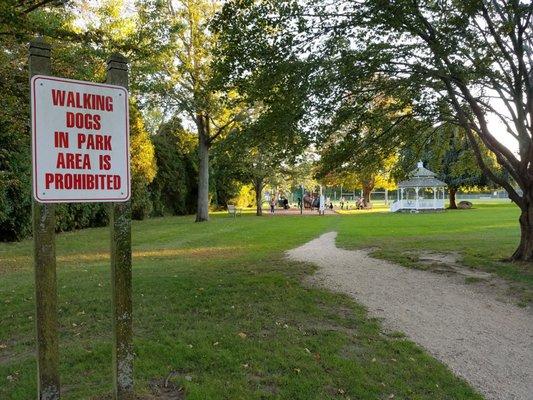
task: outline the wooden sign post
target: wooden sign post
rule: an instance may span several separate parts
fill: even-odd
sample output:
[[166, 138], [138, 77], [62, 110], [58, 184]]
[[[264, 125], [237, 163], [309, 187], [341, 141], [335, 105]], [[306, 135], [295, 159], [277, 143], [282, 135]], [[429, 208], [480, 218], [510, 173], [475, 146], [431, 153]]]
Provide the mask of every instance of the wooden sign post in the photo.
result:
[[[33, 223], [36, 313], [37, 353], [38, 385], [38, 400], [56, 400], [60, 397], [58, 335], [57, 296], [56, 262], [55, 249], [55, 205], [40, 203], [33, 200]], [[51, 71], [50, 52], [50, 46], [42, 41], [37, 40], [30, 43], [29, 52], [29, 62], [30, 78], [36, 75], [49, 75]]]
[[[132, 323], [132, 307], [131, 232], [131, 205], [130, 201], [115, 203], [110, 204], [111, 254], [111, 262], [113, 309], [113, 331], [114, 337], [113, 352], [114, 390], [116, 399], [133, 400], [133, 346]], [[126, 59], [117, 53], [108, 59], [107, 76], [107, 83], [128, 88], [128, 72]]]
[[110, 202], [112, 304], [113, 318], [113, 398], [119, 400], [130, 400], [134, 398], [133, 383], [132, 287], [131, 227], [128, 90], [128, 70], [126, 58], [115, 54], [108, 60], [107, 83], [103, 84], [51, 77], [50, 46], [39, 40], [30, 43], [29, 56], [32, 119], [32, 170], [34, 247], [38, 381], [38, 400], [55, 400], [60, 399], [59, 371], [56, 261], [55, 254], [55, 203], [88, 202]]

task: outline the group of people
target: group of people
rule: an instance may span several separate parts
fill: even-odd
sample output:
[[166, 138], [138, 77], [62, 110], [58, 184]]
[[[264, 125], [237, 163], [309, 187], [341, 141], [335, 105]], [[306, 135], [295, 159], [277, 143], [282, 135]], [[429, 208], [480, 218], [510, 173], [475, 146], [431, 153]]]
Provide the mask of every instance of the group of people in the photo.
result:
[[[355, 200], [355, 209], [359, 210], [367, 208], [366, 207], [366, 203], [363, 197], [356, 197]], [[350, 205], [348, 201], [343, 198], [345, 197], [341, 197], [340, 201], [340, 205], [341, 209], [345, 209], [348, 210], [350, 209]]]
[[[282, 197], [277, 200], [275, 196], [272, 196], [269, 201], [270, 209], [270, 214], [274, 214], [276, 209], [276, 204], [286, 210], [290, 208], [288, 199], [286, 197]], [[309, 196], [310, 200], [304, 197], [304, 201], [309, 205], [311, 209], [316, 208], [320, 211], [324, 211], [320, 208], [320, 198], [317, 196]], [[355, 209], [365, 209], [366, 205], [365, 201], [363, 197], [356, 197], [354, 202], [355, 204]], [[343, 209], [350, 210], [350, 202], [343, 197], [341, 197], [340, 202], [340, 210], [345, 210]], [[328, 209], [332, 211], [335, 208], [330, 198], [324, 198], [324, 205], [323, 209]], [[297, 206], [299, 209], [305, 206], [302, 202], [302, 198], [298, 196], [297, 201]]]

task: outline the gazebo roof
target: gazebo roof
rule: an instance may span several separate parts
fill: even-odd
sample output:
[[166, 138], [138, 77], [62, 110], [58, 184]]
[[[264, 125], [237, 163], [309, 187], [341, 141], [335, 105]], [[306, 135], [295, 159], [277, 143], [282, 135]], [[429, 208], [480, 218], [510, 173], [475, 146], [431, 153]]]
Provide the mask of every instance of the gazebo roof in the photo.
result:
[[433, 172], [423, 167], [423, 163], [419, 162], [416, 169], [410, 173], [411, 178], [407, 180], [399, 182], [398, 186], [401, 188], [420, 187], [445, 187], [448, 185], [446, 183], [436, 179], [436, 174]]

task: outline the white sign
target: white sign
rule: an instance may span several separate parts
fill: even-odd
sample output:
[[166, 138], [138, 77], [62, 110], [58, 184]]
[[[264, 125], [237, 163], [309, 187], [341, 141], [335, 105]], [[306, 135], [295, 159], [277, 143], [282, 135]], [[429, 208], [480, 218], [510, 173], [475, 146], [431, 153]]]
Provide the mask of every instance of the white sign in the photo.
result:
[[130, 197], [129, 128], [128, 101], [128, 91], [123, 87], [44, 76], [34, 76], [31, 81], [33, 182], [33, 193], [36, 201], [46, 203], [75, 202], [114, 202], [127, 201]]

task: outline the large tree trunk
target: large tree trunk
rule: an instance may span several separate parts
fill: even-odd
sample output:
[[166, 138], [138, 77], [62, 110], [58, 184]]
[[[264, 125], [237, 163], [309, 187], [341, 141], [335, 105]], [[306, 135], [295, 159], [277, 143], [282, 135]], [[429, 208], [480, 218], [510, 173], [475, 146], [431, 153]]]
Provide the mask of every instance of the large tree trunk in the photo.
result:
[[450, 206], [449, 204], [449, 209], [456, 209], [458, 208], [456, 202], [456, 195], [457, 189], [449, 187], [449, 200]]
[[263, 183], [263, 179], [258, 179], [253, 182], [253, 183], [256, 196], [256, 215], [258, 216], [262, 216], [262, 197]]
[[518, 247], [512, 256], [512, 260], [521, 261], [533, 261], [533, 203], [529, 202], [528, 204], [521, 208], [521, 214], [519, 219], [521, 231], [520, 243]]
[[208, 221], [209, 217], [209, 138], [208, 119], [201, 115], [197, 115], [197, 127], [199, 139], [199, 147], [198, 151], [199, 157], [198, 193], [198, 197], [196, 222], [201, 222]]
[[364, 207], [368, 207], [371, 201], [371, 194], [374, 188], [374, 179], [371, 179], [371, 180], [363, 182], [363, 201]]

